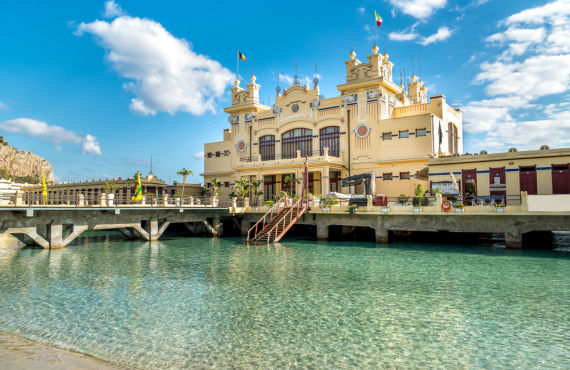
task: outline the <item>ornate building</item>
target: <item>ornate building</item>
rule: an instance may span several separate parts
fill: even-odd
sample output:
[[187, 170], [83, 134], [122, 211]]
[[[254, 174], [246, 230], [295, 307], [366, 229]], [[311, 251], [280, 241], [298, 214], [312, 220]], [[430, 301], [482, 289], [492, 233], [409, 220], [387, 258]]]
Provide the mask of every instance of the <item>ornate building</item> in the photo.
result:
[[444, 95], [428, 97], [423, 81], [413, 75], [406, 89], [393, 81], [393, 65], [387, 54], [381, 55], [375, 45], [365, 64], [358, 60], [352, 50], [346, 63], [346, 81], [337, 86], [340, 96], [325, 99], [319, 94], [318, 79], [315, 78], [313, 87], [301, 86], [296, 78], [292, 86], [281, 91], [277, 88], [274, 107], [270, 107], [259, 103], [259, 86], [254, 75], [244, 90], [237, 81], [232, 90], [232, 105], [223, 110], [228, 113], [229, 129], [225, 129], [222, 141], [204, 144], [204, 179], [207, 187], [211, 184], [212, 178], [217, 177], [222, 185], [221, 194], [229, 194], [233, 183], [240, 178], [258, 179], [263, 182], [264, 199], [270, 199], [281, 190], [297, 189], [300, 185], [294, 181], [285, 185], [284, 180], [289, 174], [299, 179], [303, 176], [304, 158], [309, 158], [309, 184], [311, 193], [348, 192], [348, 188], [341, 189], [340, 180], [347, 176], [371, 172], [376, 176], [376, 192], [397, 197], [400, 193], [411, 194], [418, 182], [428, 186], [426, 164], [430, 158], [462, 152], [462, 113], [448, 105]]

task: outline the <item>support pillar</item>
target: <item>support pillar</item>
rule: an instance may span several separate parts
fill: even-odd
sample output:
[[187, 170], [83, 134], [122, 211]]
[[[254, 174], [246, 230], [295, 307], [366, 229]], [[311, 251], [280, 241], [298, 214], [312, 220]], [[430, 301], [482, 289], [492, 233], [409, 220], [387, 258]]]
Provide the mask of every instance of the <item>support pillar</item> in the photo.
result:
[[147, 239], [150, 241], [154, 241], [158, 240], [159, 234], [159, 230], [158, 219], [154, 218], [147, 220], [146, 226], [146, 230], [148, 234], [149, 238]]
[[213, 236], [216, 237], [220, 236], [221, 234], [221, 226], [220, 217], [214, 217], [213, 220], [213, 226], [212, 224], [214, 231]]
[[389, 243], [389, 231], [387, 230], [383, 227], [379, 225], [378, 224], [375, 228], [375, 239], [376, 243], [381, 243], [386, 244], [384, 243]]
[[328, 240], [329, 234], [329, 228], [328, 224], [322, 223], [318, 223], [317, 226], [317, 240]]
[[241, 221], [240, 228], [242, 237], [243, 236], [247, 236], [248, 231], [250, 228], [250, 222], [244, 217]]
[[514, 229], [509, 229], [504, 232], [506, 249], [507, 248], [512, 249], [521, 249], [522, 247], [522, 233], [520, 230], [516, 229], [512, 228]]
[[48, 240], [50, 248], [61, 248], [64, 246], [62, 245], [63, 239], [63, 228], [61, 224], [50, 224], [52, 225], [48, 225]]
[[330, 191], [330, 174], [329, 167], [325, 166], [321, 174], [321, 186], [322, 194], [325, 195], [329, 193]]

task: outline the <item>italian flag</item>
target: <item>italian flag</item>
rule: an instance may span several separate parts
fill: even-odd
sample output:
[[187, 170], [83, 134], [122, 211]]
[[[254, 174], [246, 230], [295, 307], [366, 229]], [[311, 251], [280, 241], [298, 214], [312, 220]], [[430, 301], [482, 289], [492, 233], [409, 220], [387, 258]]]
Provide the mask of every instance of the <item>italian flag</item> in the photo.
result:
[[380, 16], [375, 9], [374, 14], [375, 12], [375, 18], [377, 26], [381, 26], [382, 22], [382, 18]]

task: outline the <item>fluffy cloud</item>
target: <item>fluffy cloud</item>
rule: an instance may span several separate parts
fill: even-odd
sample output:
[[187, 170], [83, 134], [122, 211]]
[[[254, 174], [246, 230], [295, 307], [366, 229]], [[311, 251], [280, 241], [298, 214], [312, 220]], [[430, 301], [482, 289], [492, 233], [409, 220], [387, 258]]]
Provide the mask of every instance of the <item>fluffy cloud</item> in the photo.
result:
[[9, 106], [4, 103], [0, 102], [0, 110], [8, 110], [9, 108]]
[[[474, 79], [474, 83], [483, 85], [485, 93], [491, 98], [471, 102], [463, 108], [466, 132], [481, 135], [476, 143], [494, 149], [504, 149], [509, 146], [516, 146], [526, 149], [535, 149], [542, 144], [554, 146], [570, 146], [570, 103], [568, 95], [570, 91], [570, 12], [570, 2], [566, 0], [558, 0], [540, 7], [528, 9], [513, 15], [500, 22], [499, 26], [505, 29], [488, 37], [486, 41], [500, 51], [495, 57], [480, 64], [480, 71]], [[540, 103], [548, 98], [549, 104]]]
[[436, 33], [429, 36], [423, 39], [423, 40], [419, 43], [425, 46], [436, 42], [444, 41], [450, 37], [452, 33], [452, 32], [449, 28], [444, 26], [445, 27], [440, 27]]
[[418, 19], [426, 19], [430, 17], [433, 13], [439, 9], [443, 8], [447, 4], [447, 0], [389, 0], [390, 4], [395, 8], [403, 13], [411, 16]]
[[195, 159], [202, 160], [204, 159], [204, 152], [202, 151], [200, 152], [198, 152], [193, 155]]
[[113, 0], [110, 0], [105, 2], [104, 8], [104, 12], [103, 14], [105, 18], [113, 18], [115, 17], [124, 15], [125, 13], [121, 7]]
[[95, 137], [91, 135], [82, 135], [55, 125], [50, 125], [44, 122], [28, 118], [18, 118], [16, 119], [0, 122], [0, 130], [12, 133], [19, 134], [35, 138], [55, 145], [58, 150], [61, 150], [60, 145], [69, 144], [80, 146], [83, 154], [89, 154], [100, 155], [102, 154], [100, 146]]
[[173, 36], [160, 24], [152, 20], [122, 15], [111, 22], [97, 20], [91, 23], [82, 23], [78, 26], [76, 34], [80, 35], [87, 33], [93, 34], [99, 43], [106, 51], [106, 58], [114, 70], [128, 80], [122, 87], [135, 95], [130, 104], [130, 110], [143, 115], [154, 115], [159, 111], [167, 112], [171, 114], [181, 111], [199, 115], [208, 111], [215, 112], [216, 100], [222, 96], [226, 88], [233, 80], [233, 74], [218, 62], [204, 55], [195, 53], [187, 41]]
[[389, 35], [390, 40], [397, 41], [410, 41], [415, 40], [419, 36], [417, 33], [413, 32], [391, 32]]

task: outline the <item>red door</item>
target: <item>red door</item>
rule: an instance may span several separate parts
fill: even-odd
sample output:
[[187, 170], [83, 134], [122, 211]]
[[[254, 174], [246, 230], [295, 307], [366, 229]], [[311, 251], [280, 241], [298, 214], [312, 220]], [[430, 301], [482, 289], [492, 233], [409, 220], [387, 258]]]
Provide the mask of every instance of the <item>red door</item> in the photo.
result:
[[552, 164], [552, 176], [553, 190], [553, 194], [570, 194], [570, 177], [569, 166], [568, 164], [562, 165], [556, 165]]
[[505, 166], [500, 168], [490, 168], [489, 178], [490, 184], [490, 196], [502, 196], [506, 195], [506, 185]]
[[471, 170], [462, 170], [462, 185], [463, 183], [462, 190], [463, 198], [466, 205], [470, 205], [472, 203], [473, 197], [477, 195], [476, 168]]
[[536, 166], [524, 167], [520, 166], [520, 191], [526, 191], [528, 195], [537, 195], [537, 185]]

